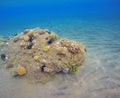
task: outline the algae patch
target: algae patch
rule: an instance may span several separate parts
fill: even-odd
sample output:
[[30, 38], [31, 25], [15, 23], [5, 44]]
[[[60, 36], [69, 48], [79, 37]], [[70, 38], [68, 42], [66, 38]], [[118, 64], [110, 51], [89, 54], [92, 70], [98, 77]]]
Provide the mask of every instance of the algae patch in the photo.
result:
[[[78, 67], [82, 65], [84, 61], [85, 57], [86, 49], [83, 45], [77, 42], [64, 38], [59, 38], [57, 34], [54, 32], [50, 31], [47, 29], [33, 28], [35, 29], [27, 29], [20, 34], [18, 34], [15, 36], [9, 38], [6, 43], [8, 43], [1, 46], [2, 51], [0, 51], [2, 62], [6, 67], [5, 68], [9, 69], [8, 72], [9, 70], [12, 74], [11, 75], [15, 77], [23, 77], [23, 75], [26, 79], [31, 80], [37, 82], [42, 82], [50, 79], [55, 75], [62, 73], [67, 74], [72, 73], [78, 71], [79, 68]], [[0, 42], [3, 41], [2, 37], [0, 41]], [[4, 58], [8, 57], [7, 58], [7, 59]]]

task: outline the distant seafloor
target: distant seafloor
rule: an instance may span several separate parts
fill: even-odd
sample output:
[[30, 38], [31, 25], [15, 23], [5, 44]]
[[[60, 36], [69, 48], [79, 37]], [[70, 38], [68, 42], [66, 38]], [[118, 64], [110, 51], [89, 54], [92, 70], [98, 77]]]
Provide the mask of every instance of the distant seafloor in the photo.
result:
[[[22, 32], [24, 29], [38, 27], [42, 28], [46, 28], [52, 31], [55, 31], [60, 37], [64, 38], [68, 38], [72, 40], [78, 41], [82, 43], [86, 46], [87, 50], [86, 58], [85, 62], [82, 67], [80, 67], [78, 72], [72, 76], [68, 75], [60, 75], [53, 80], [44, 85], [39, 84], [35, 85], [32, 85], [21, 79], [17, 79], [13, 78], [9, 75], [9, 72], [1, 67], [0, 70], [0, 98], [120, 98], [120, 20], [118, 19], [107, 19], [109, 20], [101, 19], [92, 19], [70, 18], [61, 18], [50, 20], [48, 17], [47, 19], [43, 18], [45, 19], [36, 20], [32, 21], [32, 19], [27, 24], [24, 20], [24, 23], [14, 21], [8, 21], [9, 23], [10, 24], [0, 28], [2, 29], [0, 31], [0, 36], [4, 36], [6, 37], [14, 35], [14, 34]], [[5, 65], [0, 65], [0, 66], [4, 66]]]

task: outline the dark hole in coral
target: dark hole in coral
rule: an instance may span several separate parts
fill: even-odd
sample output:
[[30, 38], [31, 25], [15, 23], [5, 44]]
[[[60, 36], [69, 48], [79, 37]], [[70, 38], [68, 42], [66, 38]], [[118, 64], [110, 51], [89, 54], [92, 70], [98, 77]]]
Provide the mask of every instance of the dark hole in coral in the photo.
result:
[[61, 61], [63, 59], [59, 58], [57, 59]]
[[5, 54], [1, 54], [1, 59], [4, 60], [6, 59], [6, 55]]
[[32, 36], [31, 38], [30, 36], [29, 42], [32, 42], [33, 40]]
[[49, 32], [48, 30], [48, 34], [51, 34], [50, 30]]
[[55, 40], [51, 38], [47, 43], [49, 44], [53, 44], [51, 43]]
[[15, 77], [15, 78], [19, 76], [17, 73], [12, 76]]
[[87, 51], [86, 47], [85, 49], [84, 49], [86, 53]]
[[28, 47], [27, 45], [27, 49], [31, 49], [33, 45], [33, 43], [31, 43]]
[[47, 67], [44, 65], [41, 67], [41, 71], [44, 72], [44, 67]]
[[62, 54], [58, 53], [56, 54], [60, 56], [58, 57], [65, 58], [66, 57], [65, 54]]
[[48, 40], [48, 37], [44, 38], [47, 40]]

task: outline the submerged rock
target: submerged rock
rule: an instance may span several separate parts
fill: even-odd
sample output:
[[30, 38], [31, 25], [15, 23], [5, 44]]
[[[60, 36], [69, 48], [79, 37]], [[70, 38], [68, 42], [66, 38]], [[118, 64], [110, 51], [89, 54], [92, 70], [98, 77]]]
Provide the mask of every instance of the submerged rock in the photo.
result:
[[[57, 34], [46, 29], [42, 30], [44, 29], [34, 28], [36, 29], [26, 29], [23, 34], [16, 35], [13, 39], [8, 40], [8, 44], [5, 49], [4, 48], [1, 54], [1, 58], [3, 61], [6, 57], [6, 55], [9, 56], [9, 59], [5, 60], [5, 63], [6, 67], [11, 69], [13, 67], [13, 69], [17, 69], [13, 72], [12, 71], [13, 76], [22, 76], [24, 75], [27, 79], [31, 79], [36, 81], [36, 79], [42, 81], [43, 77], [48, 80], [47, 76], [52, 76], [60, 72], [62, 72], [66, 74], [71, 72], [75, 72], [79, 69], [77, 68], [82, 65], [84, 61], [85, 57], [86, 49], [83, 45], [77, 42], [69, 40], [70, 39], [63, 39], [59, 38]], [[12, 66], [14, 64], [10, 64], [11, 60], [13, 63], [15, 60], [14, 66]], [[17, 67], [20, 65], [26, 65], [24, 66]], [[8, 50], [9, 48], [9, 52]]]
[[5, 68], [13, 68], [15, 66], [11, 63], [9, 63], [5, 65]]
[[65, 68], [61, 71], [66, 74], [69, 72], [69, 68]]
[[16, 35], [13, 39], [13, 42], [17, 42], [22, 39], [20, 37]]

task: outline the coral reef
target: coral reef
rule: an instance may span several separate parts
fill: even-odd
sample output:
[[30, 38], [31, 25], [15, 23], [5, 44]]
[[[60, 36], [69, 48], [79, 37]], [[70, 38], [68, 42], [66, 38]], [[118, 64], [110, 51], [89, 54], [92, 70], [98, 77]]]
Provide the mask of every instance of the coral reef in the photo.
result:
[[29, 42], [30, 37], [28, 35], [24, 35], [26, 36], [23, 36], [23, 40], [27, 42], [28, 40]]
[[46, 52], [48, 52], [50, 50], [50, 46], [49, 45], [44, 47], [43, 46], [43, 51]]
[[[52, 76], [61, 72], [65, 74], [73, 73], [77, 71], [78, 71], [78, 67], [82, 65], [85, 59], [86, 48], [80, 43], [64, 38], [59, 38], [57, 34], [46, 29], [35, 28], [33, 29], [28, 29], [24, 30], [24, 32], [11, 37], [6, 41], [7, 44], [0, 47], [2, 50], [1, 52], [0, 50], [1, 58], [1, 63], [2, 63], [6, 66], [4, 67], [10, 70], [12, 76], [16, 77], [23, 76], [29, 80], [38, 81], [44, 82], [41, 80], [47, 80]], [[3, 39], [1, 38], [0, 38], [0, 42], [2, 41], [3, 43]], [[25, 65], [23, 66], [18, 66], [20, 65]]]
[[63, 39], [60, 41], [62, 46], [67, 47], [68, 51], [74, 54], [80, 53], [82, 49], [84, 49], [83, 52], [86, 52], [86, 50], [84, 46], [75, 42], [70, 42], [70, 41], [66, 39]]
[[35, 57], [34, 55], [34, 60], [37, 61], [39, 60], [39, 56], [37, 54]]
[[76, 54], [80, 52], [80, 46], [76, 44], [73, 43], [69, 45], [68, 48], [68, 49], [71, 53]]

